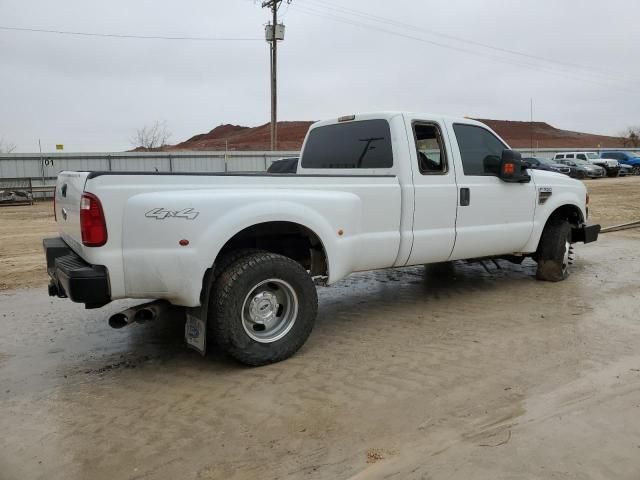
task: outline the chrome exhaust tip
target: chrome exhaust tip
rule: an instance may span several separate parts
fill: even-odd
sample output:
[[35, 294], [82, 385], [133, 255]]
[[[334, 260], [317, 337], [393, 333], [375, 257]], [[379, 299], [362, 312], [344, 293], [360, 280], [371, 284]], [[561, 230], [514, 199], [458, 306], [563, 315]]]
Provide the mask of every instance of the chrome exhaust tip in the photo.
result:
[[131, 323], [125, 314], [122, 312], [111, 316], [108, 321], [110, 327], [116, 329], [120, 329], [126, 326]]
[[136, 306], [115, 314], [110, 317], [108, 322], [111, 327], [115, 329], [120, 329], [134, 322], [142, 323], [156, 319], [168, 308], [169, 303], [163, 300], [160, 300]]

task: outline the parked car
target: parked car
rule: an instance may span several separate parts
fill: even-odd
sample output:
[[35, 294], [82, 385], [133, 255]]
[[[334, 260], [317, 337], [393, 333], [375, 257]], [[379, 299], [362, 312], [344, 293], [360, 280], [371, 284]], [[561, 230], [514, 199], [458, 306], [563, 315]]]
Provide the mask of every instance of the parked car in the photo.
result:
[[620, 169], [619, 176], [629, 176], [634, 175], [633, 171], [633, 167], [630, 165], [620, 163]]
[[620, 165], [617, 160], [609, 158], [610, 159], [601, 158], [601, 156], [595, 152], [565, 152], [556, 154], [554, 158], [557, 160], [562, 159], [574, 159], [583, 160], [601, 167], [605, 169], [607, 177], [617, 177], [620, 170]]
[[[319, 303], [315, 284], [333, 284], [354, 272], [478, 258], [500, 258], [519, 263], [529, 256], [538, 262], [537, 279], [558, 282], [568, 277], [573, 243], [596, 241], [601, 227], [587, 224], [587, 192], [584, 183], [553, 172], [526, 169], [519, 155], [485, 124], [468, 119], [396, 112], [347, 116], [313, 124], [307, 134], [296, 175], [144, 172], [62, 172], [58, 175], [54, 206], [60, 236], [44, 240], [50, 294], [97, 308], [122, 298], [155, 299], [151, 304], [138, 305], [111, 316], [108, 323], [117, 329], [136, 321], [151, 320], [170, 305], [181, 307], [186, 319], [184, 333], [188, 345], [205, 354], [208, 330], [223, 352], [248, 365], [264, 365], [289, 358], [303, 345], [313, 329]], [[505, 291], [505, 301], [516, 301]]]
[[606, 177], [606, 170], [602, 167], [591, 163], [587, 161], [573, 158], [567, 159], [560, 159], [554, 160], [560, 163], [567, 165], [571, 167], [575, 167], [577, 172], [577, 178], [581, 179], [588, 178], [599, 178]]
[[279, 159], [275, 161], [271, 164], [267, 170], [267, 173], [296, 173], [299, 159], [299, 157], [291, 157]]
[[527, 157], [522, 159], [529, 167], [538, 170], [553, 171], [565, 174], [573, 178], [577, 178], [577, 169], [568, 165], [562, 164], [549, 159], [534, 157]]
[[637, 153], [633, 153], [624, 151], [605, 151], [600, 154], [604, 158], [613, 159], [617, 160], [620, 164], [628, 165], [632, 167], [632, 174], [636, 175], [640, 175], [640, 158]]

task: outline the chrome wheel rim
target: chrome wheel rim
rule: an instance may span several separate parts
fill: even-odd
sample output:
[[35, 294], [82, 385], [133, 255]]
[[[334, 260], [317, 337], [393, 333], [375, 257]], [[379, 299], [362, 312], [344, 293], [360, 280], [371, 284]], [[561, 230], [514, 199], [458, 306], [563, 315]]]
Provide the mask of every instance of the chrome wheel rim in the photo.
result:
[[269, 279], [261, 282], [251, 288], [243, 303], [241, 316], [243, 328], [249, 337], [260, 343], [272, 343], [284, 337], [291, 329], [296, 321], [299, 305], [297, 296], [292, 286], [283, 280], [279, 279]]

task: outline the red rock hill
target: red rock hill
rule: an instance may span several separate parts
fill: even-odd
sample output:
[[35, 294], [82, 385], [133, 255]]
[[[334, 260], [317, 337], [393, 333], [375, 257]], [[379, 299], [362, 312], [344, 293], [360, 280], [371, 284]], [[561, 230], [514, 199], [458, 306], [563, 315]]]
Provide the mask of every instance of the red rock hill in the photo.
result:
[[[624, 146], [624, 138], [569, 131], [556, 128], [544, 122], [535, 122], [483, 119], [477, 119], [492, 128], [514, 148], [530, 148], [533, 133], [533, 148], [615, 148]], [[218, 150], [257, 151], [270, 150], [270, 123], [255, 127], [250, 127], [235, 125], [220, 125], [207, 133], [196, 135], [181, 143], [163, 148], [170, 151], [185, 150]], [[278, 150], [296, 151], [300, 149], [305, 136], [312, 121], [278, 122]]]

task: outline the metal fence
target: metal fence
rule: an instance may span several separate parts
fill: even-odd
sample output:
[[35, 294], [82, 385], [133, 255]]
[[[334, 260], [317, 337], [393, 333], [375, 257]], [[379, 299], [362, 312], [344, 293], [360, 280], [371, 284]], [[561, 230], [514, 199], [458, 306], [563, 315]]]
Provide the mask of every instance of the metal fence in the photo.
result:
[[[21, 178], [30, 179], [34, 189], [34, 197], [51, 196], [45, 187], [55, 185], [55, 179], [58, 173], [65, 170], [92, 171], [108, 171], [191, 172], [231, 172], [264, 171], [278, 158], [298, 156], [298, 151], [281, 151], [223, 152], [150, 152], [96, 153], [61, 153], [33, 154], [0, 154], [0, 178]], [[550, 159], [557, 153], [568, 151], [593, 151], [598, 152], [604, 149], [577, 149], [573, 148], [557, 149], [544, 148], [535, 150], [519, 149], [523, 156], [537, 156]], [[640, 149], [614, 149], [638, 153]]]
[[[33, 187], [43, 187], [55, 185], [55, 180], [58, 173], [66, 170], [89, 171], [127, 171], [170, 172], [231, 172], [264, 171], [278, 158], [297, 156], [298, 151], [260, 152], [224, 152], [170, 152], [78, 153], [18, 154], [0, 154], [0, 178], [22, 178], [31, 179]], [[51, 196], [47, 191], [34, 193], [34, 197]]]

